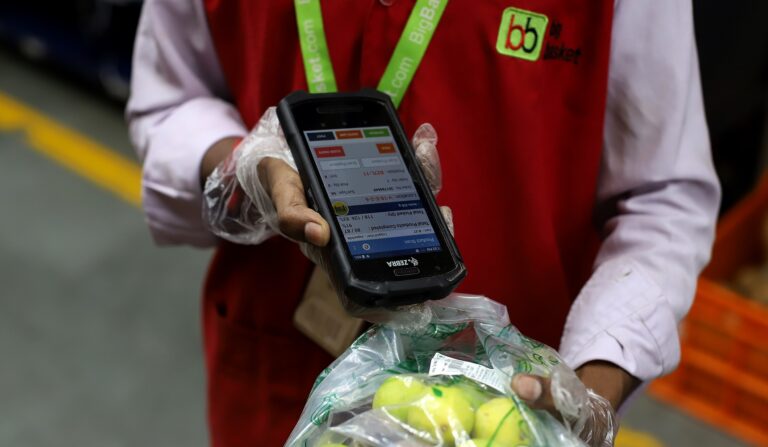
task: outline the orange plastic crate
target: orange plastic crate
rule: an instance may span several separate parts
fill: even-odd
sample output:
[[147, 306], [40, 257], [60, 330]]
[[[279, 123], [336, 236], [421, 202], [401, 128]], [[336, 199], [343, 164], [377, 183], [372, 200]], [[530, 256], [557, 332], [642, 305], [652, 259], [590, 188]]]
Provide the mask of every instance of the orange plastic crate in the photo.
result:
[[719, 284], [732, 278], [740, 267], [762, 262], [765, 258], [761, 236], [764, 220], [768, 211], [768, 176], [765, 176], [754, 192], [728, 213], [719, 224], [711, 263], [704, 272], [699, 282], [695, 303], [681, 328], [682, 357], [680, 366], [676, 372], [653, 383], [650, 390], [653, 395], [750, 443], [768, 446], [768, 306], [750, 301]]

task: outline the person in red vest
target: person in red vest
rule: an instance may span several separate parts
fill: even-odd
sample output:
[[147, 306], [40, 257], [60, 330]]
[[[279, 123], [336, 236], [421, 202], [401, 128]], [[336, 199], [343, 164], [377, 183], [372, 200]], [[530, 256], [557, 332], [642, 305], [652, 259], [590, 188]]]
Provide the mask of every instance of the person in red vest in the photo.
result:
[[[680, 355], [677, 325], [691, 306], [697, 277], [709, 257], [721, 191], [712, 165], [702, 101], [690, 0], [673, 0], [652, 4], [622, 0], [525, 0], [451, 1], [447, 6], [398, 110], [407, 133], [428, 121], [437, 129], [444, 184], [438, 202], [453, 208], [456, 240], [470, 273], [458, 290], [490, 297], [506, 305], [513, 323], [526, 335], [556, 347], [585, 384], [617, 409], [639, 384], [675, 370]], [[291, 0], [149, 0], [145, 3], [135, 46], [132, 93], [127, 109], [131, 136], [143, 164], [143, 202], [149, 226], [156, 243], [217, 247], [204, 285], [203, 312], [211, 437], [213, 446], [282, 445], [297, 420], [314, 379], [333, 359], [292, 327], [292, 317], [313, 267], [295, 242], [325, 245], [329, 236], [327, 223], [306, 206], [299, 178], [287, 162], [267, 156], [237, 167], [259, 173], [280, 218], [271, 227], [262, 219], [265, 209], [242, 210], [253, 236], [249, 245], [217, 239], [203, 218], [202, 186], [267, 110], [289, 92], [307, 88], [294, 6]], [[378, 84], [415, 4], [413, 0], [322, 1], [322, 19], [339, 91], [353, 91]], [[535, 406], [552, 406], [545, 380], [521, 375], [513, 384], [520, 395]], [[541, 28], [526, 19], [546, 20]], [[430, 0], [429, 5], [441, 5], [447, 0]]]

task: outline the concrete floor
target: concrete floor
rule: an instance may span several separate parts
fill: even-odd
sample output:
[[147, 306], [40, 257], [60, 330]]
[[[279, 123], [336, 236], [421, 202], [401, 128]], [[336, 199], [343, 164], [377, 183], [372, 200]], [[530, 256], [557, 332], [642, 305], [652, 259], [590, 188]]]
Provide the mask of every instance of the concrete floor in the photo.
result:
[[[207, 446], [204, 410], [204, 389], [199, 321], [199, 290], [209, 252], [185, 248], [157, 249], [151, 242], [140, 211], [30, 149], [18, 133], [0, 133], [0, 286], [0, 446], [19, 447], [90, 446], [110, 447], [135, 446]], [[133, 159], [119, 107], [75, 84], [19, 60], [0, 49], [0, 90], [54, 119]], [[626, 415], [623, 426], [648, 434], [667, 446], [739, 446], [744, 444], [645, 396], [640, 396]], [[629, 447], [649, 446], [653, 443], [625, 445]]]
[[[140, 211], [30, 149], [19, 134], [0, 133], [0, 283], [0, 446], [17, 447], [90, 446], [205, 446], [207, 442], [203, 398], [204, 382], [199, 324], [199, 290], [209, 253], [191, 249], [156, 249], [150, 239]], [[118, 106], [0, 53], [0, 91], [121, 153], [134, 158]]]

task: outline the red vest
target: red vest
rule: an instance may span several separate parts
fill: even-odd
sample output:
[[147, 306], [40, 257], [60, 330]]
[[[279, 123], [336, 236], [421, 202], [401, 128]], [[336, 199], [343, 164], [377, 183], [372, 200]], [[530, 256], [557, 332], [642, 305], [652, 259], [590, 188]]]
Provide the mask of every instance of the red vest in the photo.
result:
[[[487, 296], [508, 306], [512, 322], [529, 336], [557, 347], [569, 307], [590, 273], [599, 240], [593, 224], [594, 203], [601, 153], [613, 0], [451, 0], [399, 110], [406, 132], [411, 133], [423, 122], [431, 122], [438, 131], [444, 183], [438, 202], [453, 208], [457, 243], [466, 263], [469, 274], [458, 290]], [[311, 268], [293, 243], [276, 238], [254, 248], [222, 243], [211, 265], [205, 289], [204, 313], [212, 438], [215, 447], [282, 445], [296, 419], [314, 378], [332, 360], [294, 330], [290, 320]], [[266, 108], [275, 105], [286, 93], [306, 87], [292, 0], [205, 0], [210, 29], [233, 98], [247, 126], [253, 126]], [[339, 90], [351, 90], [377, 85], [414, 4], [414, 0], [398, 0], [386, 7], [377, 0], [322, 0], [324, 23]], [[496, 46], [505, 8], [512, 6], [548, 16], [547, 32], [536, 36], [542, 54], [536, 62], [498, 53]]]

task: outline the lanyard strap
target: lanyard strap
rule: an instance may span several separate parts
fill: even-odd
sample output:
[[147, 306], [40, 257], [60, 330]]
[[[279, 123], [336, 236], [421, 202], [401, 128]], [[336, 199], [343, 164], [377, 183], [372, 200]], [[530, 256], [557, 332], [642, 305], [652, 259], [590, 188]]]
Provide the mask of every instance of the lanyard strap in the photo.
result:
[[[449, 0], [417, 0], [404, 29], [377, 88], [391, 97], [394, 105], [398, 107], [426, 51]], [[309, 91], [314, 93], [336, 92], [337, 88], [332, 64], [330, 58], [323, 25], [320, 0], [294, 0], [302, 55]]]

